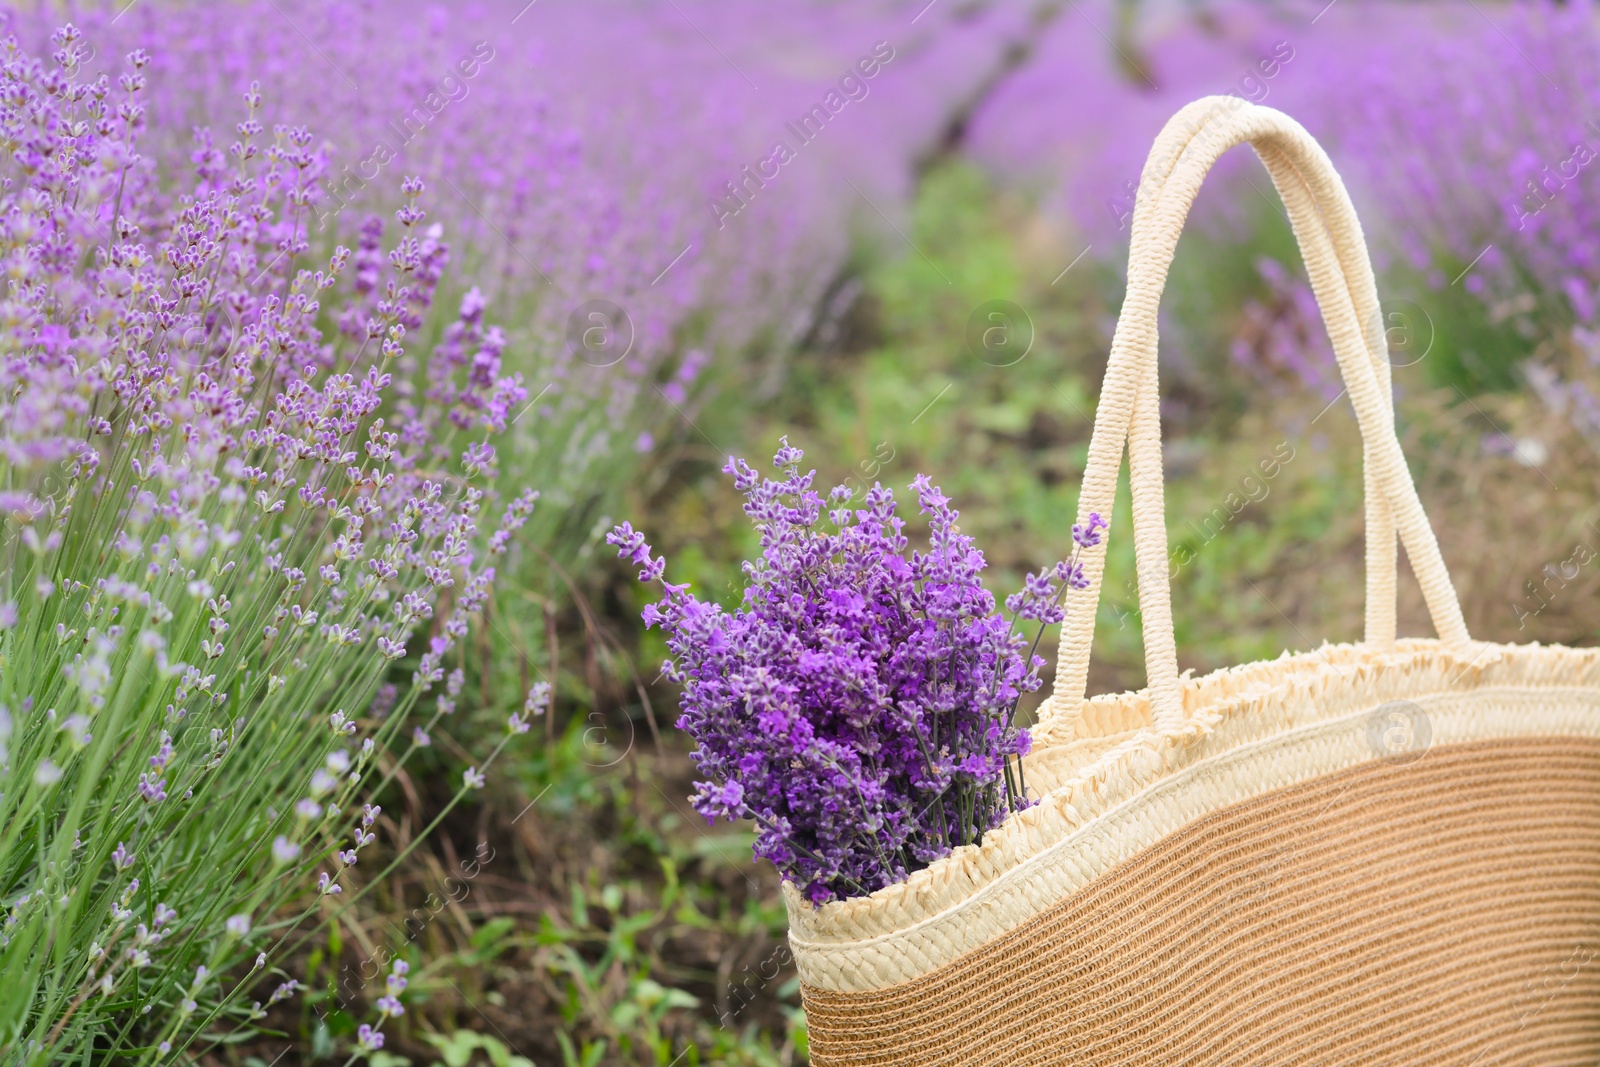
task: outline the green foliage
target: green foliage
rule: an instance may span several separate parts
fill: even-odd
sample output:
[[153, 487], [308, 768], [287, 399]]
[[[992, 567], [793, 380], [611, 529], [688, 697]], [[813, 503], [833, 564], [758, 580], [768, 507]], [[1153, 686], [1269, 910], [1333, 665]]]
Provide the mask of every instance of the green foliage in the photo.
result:
[[439, 1050], [442, 1057], [442, 1065], [436, 1062], [432, 1067], [465, 1067], [474, 1062], [474, 1052], [481, 1051], [493, 1067], [534, 1067], [533, 1061], [525, 1057], [513, 1054], [502, 1041], [492, 1036], [467, 1030], [458, 1030], [450, 1034], [425, 1034], [425, 1040]]

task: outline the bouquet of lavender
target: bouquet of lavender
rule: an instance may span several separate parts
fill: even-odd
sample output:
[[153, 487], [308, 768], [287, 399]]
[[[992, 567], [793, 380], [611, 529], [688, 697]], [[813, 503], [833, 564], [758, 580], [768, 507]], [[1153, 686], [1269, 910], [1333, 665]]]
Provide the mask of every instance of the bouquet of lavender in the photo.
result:
[[[783, 479], [763, 479], [740, 459], [727, 465], [761, 536], [762, 558], [745, 564], [744, 606], [732, 613], [691, 596], [687, 586], [664, 583], [665, 597], [644, 609], [645, 623], [664, 627], [673, 657], [664, 673], [683, 688], [680, 726], [697, 741], [694, 759], [703, 775], [692, 801], [708, 819], [753, 819], [761, 829], [754, 852], [772, 861], [815, 904], [867, 893], [901, 880], [960, 845], [976, 844], [1010, 812], [1027, 806], [1020, 760], [1029, 750], [1029, 734], [1014, 723], [1019, 696], [1038, 687], [1041, 660], [1016, 627], [1017, 621], [1060, 622], [1065, 588], [1085, 584], [1077, 555], [1028, 580], [1001, 616], [980, 579], [985, 557], [956, 526], [958, 514], [924, 475], [911, 483], [930, 528], [930, 550], [910, 553], [892, 491], [874, 485], [861, 508], [850, 508], [852, 490], [837, 486], [825, 502], [811, 487], [815, 472], [800, 474], [801, 451], [783, 442], [774, 459]], [[665, 564], [626, 522], [607, 537], [647, 582], [661, 580]], [[1073, 533], [1079, 548], [1098, 543], [1103, 524], [1098, 515]]]

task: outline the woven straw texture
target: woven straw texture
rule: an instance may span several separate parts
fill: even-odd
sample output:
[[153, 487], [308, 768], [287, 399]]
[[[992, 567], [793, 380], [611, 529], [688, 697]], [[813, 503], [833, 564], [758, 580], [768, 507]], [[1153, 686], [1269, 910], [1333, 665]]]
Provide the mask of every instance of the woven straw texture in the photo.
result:
[[[1139, 693], [1083, 699], [1105, 550], [1084, 554], [1089, 588], [1070, 596], [1054, 692], [1041, 714], [1025, 770], [1036, 804], [896, 886], [814, 909], [786, 885], [790, 929], [817, 1067], [956, 1064], [1586, 1064], [1600, 1057], [1600, 650], [1474, 643], [1394, 433], [1388, 357], [1371, 266], [1349, 197], [1325, 154], [1293, 119], [1235, 98], [1211, 97], [1182, 109], [1160, 134], [1145, 167], [1133, 220], [1127, 294], [1111, 350], [1086, 466], [1079, 517], [1111, 513], [1123, 450], [1128, 454], [1148, 685]], [[1227, 148], [1249, 142], [1267, 166], [1295, 229], [1363, 437], [1367, 532], [1365, 640], [1191, 678], [1179, 674], [1171, 619], [1158, 412], [1156, 309], [1183, 222], [1208, 169]], [[1439, 639], [1396, 638], [1397, 544], [1404, 544]]]
[[1474, 743], [1429, 752], [1418, 762], [1375, 761], [1215, 811], [1120, 865], [1013, 932], [923, 978], [874, 993], [805, 992], [815, 1067], [1094, 1065], [1532, 1065], [1595, 1065], [1600, 1055], [1600, 740], [1517, 739]]

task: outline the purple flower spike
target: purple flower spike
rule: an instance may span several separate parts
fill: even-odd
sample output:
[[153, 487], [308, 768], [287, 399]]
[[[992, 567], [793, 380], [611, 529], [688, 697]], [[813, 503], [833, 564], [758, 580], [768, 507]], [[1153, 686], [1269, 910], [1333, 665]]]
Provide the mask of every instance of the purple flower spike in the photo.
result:
[[1102, 518], [1098, 512], [1092, 512], [1087, 525], [1081, 524], [1074, 524], [1072, 534], [1075, 545], [1081, 548], [1097, 546], [1102, 542], [1100, 531], [1105, 530], [1108, 524]]
[[362, 1049], [368, 1051], [376, 1051], [382, 1048], [384, 1043], [384, 1036], [382, 1032], [375, 1029], [369, 1024], [362, 1023], [357, 1029], [358, 1046]]

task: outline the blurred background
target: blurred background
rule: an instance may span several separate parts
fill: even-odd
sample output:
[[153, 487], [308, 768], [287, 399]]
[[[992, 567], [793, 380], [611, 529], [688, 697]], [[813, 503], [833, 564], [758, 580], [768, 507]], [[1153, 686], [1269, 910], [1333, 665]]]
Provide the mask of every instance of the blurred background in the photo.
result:
[[[1063, 554], [1124, 277], [1133, 193], [1147, 148], [1167, 116], [1197, 96], [1226, 93], [1287, 111], [1321, 141], [1347, 182], [1366, 228], [1385, 300], [1400, 435], [1476, 637], [1586, 645], [1600, 634], [1600, 87], [1600, 17], [1589, 3], [1018, 0], [576, 0], [325, 3], [262, 0], [196, 5], [121, 0], [115, 5], [47, 5], [12, 12], [10, 32], [40, 42], [65, 14], [108, 56], [140, 44], [152, 53], [149, 151], [181, 170], [204, 158], [195, 127], [231, 129], [250, 79], [261, 81], [263, 122], [310, 127], [326, 156], [315, 240], [356, 239], [365, 220], [399, 204], [402, 175], [423, 177], [430, 222], [451, 251], [439, 301], [454, 307], [475, 287], [499, 358], [523, 375], [531, 398], [500, 444], [500, 484], [544, 494], [491, 599], [460, 712], [392, 785], [384, 819], [396, 850], [432, 821], [460, 778], [474, 729], [494, 729], [540, 677], [555, 683], [555, 706], [400, 868], [306, 949], [304, 996], [272, 1016], [273, 1033], [207, 1053], [216, 1063], [343, 1062], [360, 1015], [335, 994], [338, 974], [385, 944], [413, 961], [409, 1010], [372, 1064], [803, 1065], [807, 1046], [775, 874], [750, 860], [750, 834], [693, 815], [686, 742], [674, 732], [676, 694], [657, 678], [664, 648], [639, 622], [640, 590], [599, 539], [614, 522], [629, 518], [669, 560], [669, 577], [733, 602], [753, 542], [722, 465], [730, 454], [763, 461], [786, 434], [828, 484], [904, 484], [925, 471], [951, 495], [988, 556], [997, 594]], [[1197, 671], [1360, 636], [1362, 536], [1359, 439], [1288, 224], [1263, 167], [1243, 148], [1219, 164], [1195, 208], [1163, 302], [1161, 364], [1169, 537], [1185, 559], [1172, 585], [1182, 665]], [[1091, 687], [1102, 692], [1142, 685], [1140, 630], [1125, 510], [1114, 516]], [[472, 867], [469, 895], [410, 922], [448, 873]], [[1402, 580], [1402, 632], [1428, 633], [1419, 591]]]

